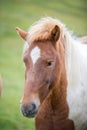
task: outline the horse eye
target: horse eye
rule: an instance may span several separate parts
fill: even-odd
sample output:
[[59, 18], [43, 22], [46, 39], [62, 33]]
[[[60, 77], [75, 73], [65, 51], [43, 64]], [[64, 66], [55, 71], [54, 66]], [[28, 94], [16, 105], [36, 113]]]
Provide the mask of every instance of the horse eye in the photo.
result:
[[48, 61], [50, 62], [47, 62], [47, 66], [50, 67], [52, 65], [52, 61]]

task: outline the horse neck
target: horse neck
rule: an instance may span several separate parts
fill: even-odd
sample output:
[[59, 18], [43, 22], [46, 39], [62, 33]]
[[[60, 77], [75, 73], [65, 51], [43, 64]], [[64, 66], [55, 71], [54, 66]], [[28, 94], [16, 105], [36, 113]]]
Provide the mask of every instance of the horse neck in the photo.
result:
[[56, 83], [55, 84], [51, 93], [50, 97], [52, 110], [55, 115], [55, 116], [57, 120], [58, 121], [62, 121], [66, 119], [68, 115], [68, 108], [66, 99], [66, 95], [67, 83], [66, 77], [64, 73], [62, 75], [61, 73], [60, 81], [59, 81]]

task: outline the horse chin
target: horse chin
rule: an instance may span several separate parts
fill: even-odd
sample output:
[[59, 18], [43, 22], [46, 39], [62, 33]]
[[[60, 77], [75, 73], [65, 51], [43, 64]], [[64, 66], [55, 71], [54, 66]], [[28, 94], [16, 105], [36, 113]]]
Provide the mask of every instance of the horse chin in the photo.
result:
[[33, 118], [36, 117], [37, 113], [35, 113], [31, 115], [26, 116], [29, 118]]

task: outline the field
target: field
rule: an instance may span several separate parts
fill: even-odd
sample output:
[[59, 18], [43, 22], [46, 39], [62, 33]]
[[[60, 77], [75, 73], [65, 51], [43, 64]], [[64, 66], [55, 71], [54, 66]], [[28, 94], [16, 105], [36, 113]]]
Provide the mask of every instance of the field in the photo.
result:
[[22, 54], [23, 42], [24, 42], [17, 34], [14, 27], [18, 26], [26, 30], [27, 30], [30, 25], [34, 22], [40, 18], [44, 16], [52, 16], [52, 17], [60, 19], [63, 23], [65, 23], [67, 27], [71, 30], [73, 30], [74, 34], [78, 36], [87, 35], [87, 0], [73, 0], [73, 2], [70, 0], [20, 0], [0, 0], [0, 73], [3, 79], [3, 88], [2, 95], [0, 98], [0, 130], [34, 130], [35, 128], [34, 123], [34, 119], [30, 119], [23, 117], [20, 111], [20, 100], [22, 96], [23, 92], [24, 84], [24, 66], [22, 60]]

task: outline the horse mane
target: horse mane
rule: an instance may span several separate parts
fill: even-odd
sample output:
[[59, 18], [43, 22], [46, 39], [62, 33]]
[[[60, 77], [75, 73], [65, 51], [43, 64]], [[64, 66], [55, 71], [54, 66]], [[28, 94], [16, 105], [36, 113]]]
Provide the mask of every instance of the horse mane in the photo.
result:
[[58, 25], [60, 28], [62, 36], [63, 36], [63, 34], [64, 28], [66, 30], [64, 23], [63, 25], [62, 22], [56, 19], [54, 19], [50, 17], [45, 17], [47, 18], [43, 18], [41, 19], [37, 22], [31, 26], [28, 32], [29, 34], [27, 38], [27, 40], [31, 43], [35, 41], [42, 41], [49, 40], [52, 29], [56, 26], [54, 25]]

